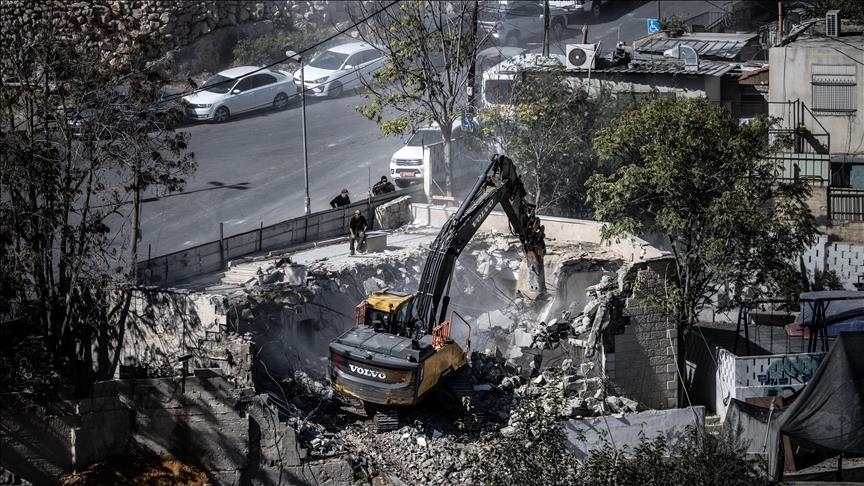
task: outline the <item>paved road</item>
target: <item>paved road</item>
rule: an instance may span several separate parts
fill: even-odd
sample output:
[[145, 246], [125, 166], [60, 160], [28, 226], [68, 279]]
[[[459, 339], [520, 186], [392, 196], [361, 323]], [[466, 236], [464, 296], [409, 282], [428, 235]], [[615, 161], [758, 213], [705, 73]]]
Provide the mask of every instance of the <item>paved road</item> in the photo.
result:
[[[218, 239], [220, 222], [225, 222], [225, 234], [230, 235], [257, 228], [262, 221], [266, 225], [304, 214], [304, 191], [300, 104], [281, 112], [263, 112], [237, 118], [222, 124], [196, 124], [182, 129], [191, 134], [190, 147], [198, 162], [198, 172], [189, 179], [184, 192], [161, 197], [150, 196], [142, 205], [142, 257], [146, 257], [148, 249], [156, 256]], [[346, 186], [353, 196], [365, 197], [368, 187], [369, 169], [374, 179], [388, 172], [390, 155], [403, 144], [398, 138], [382, 136], [375, 124], [357, 113], [354, 107], [366, 101], [362, 95], [348, 94], [338, 99], [307, 101], [307, 124], [310, 191], [312, 211], [325, 210], [330, 199]]]
[[[283, 112], [266, 112], [242, 117], [223, 124], [200, 124], [183, 128], [191, 134], [190, 146], [199, 164], [198, 172], [189, 180], [184, 192], [146, 201], [142, 208], [142, 257], [149, 251], [156, 256], [217, 239], [219, 235], [219, 222], [225, 222], [225, 234], [230, 235], [301, 215], [303, 211], [303, 182], [300, 109], [298, 105]], [[370, 170], [373, 179], [387, 173], [390, 155], [402, 145], [400, 139], [382, 136], [375, 125], [357, 113], [354, 107], [365, 102], [362, 96], [351, 94], [336, 100], [317, 100], [307, 103], [307, 117], [312, 211], [325, 209], [330, 199], [344, 186], [355, 196], [366, 195]], [[629, 42], [646, 34], [646, 19], [657, 17], [657, 1], [630, 1], [608, 3], [600, 19], [589, 21], [589, 42], [602, 41], [602, 52], [608, 53], [618, 40]], [[661, 18], [674, 13], [686, 17], [706, 11], [718, 10], [725, 1], [661, 1]], [[579, 43], [581, 31], [569, 30], [570, 37], [553, 45], [553, 51], [563, 52], [565, 43]], [[536, 42], [525, 47], [536, 48], [541, 45]]]
[[[618, 41], [628, 43], [647, 34], [647, 18], [658, 18], [658, 1], [612, 1], [603, 5], [600, 18], [595, 20], [586, 16], [585, 21], [588, 25], [588, 43], [601, 43], [601, 56], [605, 56], [614, 49]], [[704, 12], [719, 11], [729, 2], [725, 0], [704, 1], [698, 0], [672, 1], [659, 1], [661, 19], [675, 14], [685, 19]], [[565, 32], [565, 38], [550, 46], [550, 52], [564, 54], [565, 44], [581, 43], [581, 29], [570, 29]], [[542, 47], [542, 39], [536, 39], [523, 47], [533, 50]]]

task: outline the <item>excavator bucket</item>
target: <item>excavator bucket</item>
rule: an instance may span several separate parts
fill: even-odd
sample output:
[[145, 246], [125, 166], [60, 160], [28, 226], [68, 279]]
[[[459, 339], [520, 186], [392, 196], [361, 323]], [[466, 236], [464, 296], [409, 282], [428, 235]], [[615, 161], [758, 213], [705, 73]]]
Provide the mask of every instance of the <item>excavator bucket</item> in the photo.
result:
[[517, 289], [522, 295], [529, 299], [534, 300], [542, 296], [546, 293], [545, 273], [543, 263], [543, 256], [536, 253], [543, 250], [537, 249], [540, 251], [530, 251], [526, 252], [519, 273], [519, 285]]

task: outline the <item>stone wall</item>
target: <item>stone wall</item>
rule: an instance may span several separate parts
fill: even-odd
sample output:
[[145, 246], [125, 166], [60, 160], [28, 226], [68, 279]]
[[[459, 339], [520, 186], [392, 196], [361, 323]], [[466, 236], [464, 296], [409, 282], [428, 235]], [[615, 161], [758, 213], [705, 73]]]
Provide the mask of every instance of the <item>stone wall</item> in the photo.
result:
[[[0, 41], [9, 46], [13, 37], [19, 34], [30, 35], [48, 21], [58, 32], [70, 34], [86, 50], [100, 50], [108, 57], [121, 57], [127, 53], [130, 44], [137, 41], [154, 41], [161, 47], [149, 53], [154, 58], [170, 51], [191, 45], [200, 39], [219, 33], [212, 44], [226, 44], [229, 49], [236, 41], [238, 33], [252, 34], [269, 31], [276, 27], [322, 28], [347, 18], [345, 4], [337, 1], [321, 0], [279, 0], [261, 1], [239, 0], [207, 1], [185, 0], [99, 0], [74, 2], [66, 0], [4, 0], [0, 15]], [[198, 43], [195, 47], [206, 50], [208, 46]], [[112, 33], [102, 37], [102, 31]]]
[[662, 259], [634, 266], [626, 278], [631, 279], [638, 276], [642, 281], [641, 288], [626, 299], [623, 314], [627, 321], [622, 333], [614, 335], [614, 347], [606, 355], [606, 373], [618, 388], [619, 393], [631, 398], [650, 408], [662, 409], [678, 407], [678, 374], [676, 370], [676, 358], [679, 346], [676, 328], [673, 321], [647, 301], [647, 292], [654, 292], [661, 297], [663, 291], [661, 277], [669, 260]]

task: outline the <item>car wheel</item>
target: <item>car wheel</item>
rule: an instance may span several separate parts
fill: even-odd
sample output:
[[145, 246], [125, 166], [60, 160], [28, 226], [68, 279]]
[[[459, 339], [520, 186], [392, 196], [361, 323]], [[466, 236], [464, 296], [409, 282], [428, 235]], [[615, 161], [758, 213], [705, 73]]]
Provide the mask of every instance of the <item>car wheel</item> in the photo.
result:
[[287, 108], [289, 104], [289, 100], [288, 96], [283, 93], [278, 93], [274, 99], [273, 104], [273, 108], [277, 110], [283, 110]]
[[505, 41], [505, 45], [513, 47], [519, 47], [520, 43], [520, 34], [517, 32], [512, 32], [507, 35]]
[[601, 13], [600, 0], [595, 0], [592, 2], [592, 6], [591, 13], [592, 11], [592, 16], [594, 19], [598, 19], [600, 17]]
[[341, 96], [343, 89], [342, 83], [335, 81], [330, 84], [327, 97], [331, 98], [337, 98]]
[[562, 21], [557, 21], [553, 23], [551, 28], [553, 36], [556, 40], [561, 40], [564, 35], [564, 25]]
[[213, 121], [217, 123], [222, 123], [226, 121], [230, 118], [230, 113], [227, 107], [222, 106], [217, 109], [213, 117]]

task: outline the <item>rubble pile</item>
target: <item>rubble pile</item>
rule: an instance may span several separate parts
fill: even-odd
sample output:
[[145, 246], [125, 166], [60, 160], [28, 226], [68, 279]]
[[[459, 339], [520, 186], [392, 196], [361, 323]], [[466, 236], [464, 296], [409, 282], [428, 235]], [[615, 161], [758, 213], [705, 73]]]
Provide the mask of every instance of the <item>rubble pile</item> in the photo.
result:
[[428, 249], [421, 247], [386, 251], [350, 259], [321, 259], [301, 266], [283, 257], [238, 262], [233, 283], [222, 292], [224, 309], [241, 331], [253, 334], [253, 373], [259, 393], [265, 393], [284, 423], [292, 428], [309, 461], [341, 460], [350, 462], [358, 479], [380, 478], [376, 484], [448, 484], [468, 482], [473, 462], [488, 440], [502, 437], [527, 419], [514, 413], [525, 400], [536, 401], [560, 419], [635, 412], [639, 405], [628, 398], [616, 396], [604, 375], [601, 349], [603, 333], [614, 315], [616, 286], [606, 267], [617, 268], [618, 262], [599, 248], [551, 242], [548, 247], [550, 298], [534, 301], [520, 297], [516, 291], [522, 268], [522, 252], [518, 239], [504, 234], [478, 234], [463, 254], [453, 275], [451, 308], [472, 326], [470, 363], [457, 394], [465, 413], [460, 417], [444, 412], [439, 402], [419, 407], [401, 429], [377, 434], [369, 416], [360, 406], [336, 394], [323, 380], [329, 341], [352, 325], [354, 306], [367, 295], [383, 288], [408, 292], [415, 291]]

